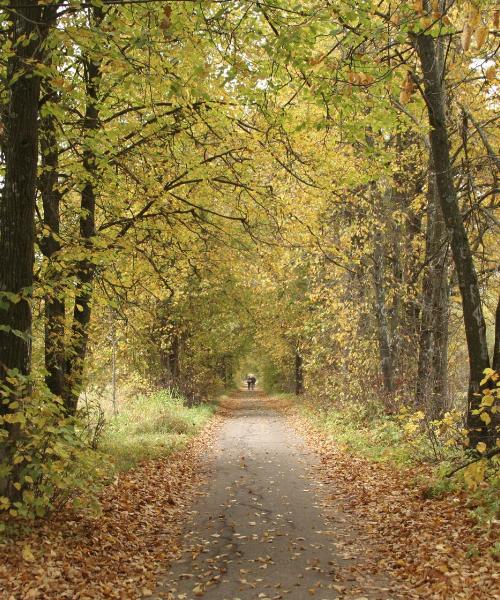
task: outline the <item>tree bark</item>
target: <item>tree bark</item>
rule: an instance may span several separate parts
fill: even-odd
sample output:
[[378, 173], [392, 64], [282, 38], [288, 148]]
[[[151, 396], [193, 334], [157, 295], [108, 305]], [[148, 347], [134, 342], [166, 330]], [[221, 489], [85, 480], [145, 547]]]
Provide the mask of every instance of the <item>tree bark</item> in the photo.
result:
[[160, 351], [160, 367], [161, 369], [160, 384], [168, 387], [179, 386], [180, 370], [180, 339], [178, 334], [174, 331], [171, 335], [168, 349]]
[[64, 392], [65, 364], [65, 312], [64, 289], [62, 281], [62, 271], [57, 262], [61, 246], [59, 238], [60, 228], [60, 212], [61, 194], [57, 188], [58, 180], [59, 154], [57, 142], [55, 118], [50, 112], [41, 119], [40, 142], [42, 169], [39, 184], [43, 208], [43, 217], [44, 231], [39, 246], [48, 262], [45, 279], [51, 286], [45, 297], [45, 353], [46, 383], [49, 389], [54, 395], [62, 397]]
[[298, 395], [303, 394], [304, 390], [303, 360], [302, 356], [298, 348], [295, 351], [295, 363], [294, 367], [295, 383], [295, 394]]
[[[40, 21], [40, 12], [37, 0], [15, 0], [13, 4], [11, 27], [14, 55], [8, 59], [7, 72], [8, 104], [4, 113], [5, 137], [5, 173], [0, 208], [0, 291], [1, 297], [0, 320], [0, 381], [4, 381], [7, 371], [13, 368], [23, 374], [29, 374], [31, 346], [31, 319], [30, 300], [33, 281], [34, 248], [35, 238], [34, 219], [37, 176], [38, 130], [38, 107], [40, 84], [39, 76], [33, 72], [32, 64], [38, 56], [40, 40], [36, 24]], [[19, 38], [25, 39], [19, 44]]]
[[[99, 91], [101, 75], [100, 70], [100, 61], [84, 56], [84, 66], [87, 103], [83, 123], [85, 148], [83, 154], [83, 165], [86, 176], [86, 181], [81, 193], [80, 216], [79, 222], [80, 242], [88, 255], [78, 263], [76, 271], [76, 291], [71, 332], [71, 340], [66, 362], [66, 371], [64, 395], [64, 401], [67, 414], [75, 415], [84, 375], [84, 366], [88, 345], [92, 295], [95, 272], [95, 264], [92, 259], [93, 243], [92, 239], [95, 235], [96, 187], [98, 176], [97, 157], [92, 146], [95, 142], [95, 133], [99, 128]], [[92, 18], [94, 26], [101, 23], [104, 15], [102, 8], [92, 6]]]
[[467, 422], [470, 433], [469, 437], [472, 447], [482, 440], [488, 444], [494, 443], [493, 431], [484, 424], [473, 412], [480, 404], [480, 384], [484, 369], [489, 368], [489, 357], [486, 336], [486, 327], [483, 315], [478, 281], [468, 240], [458, 202], [457, 194], [453, 180], [445, 107], [445, 93], [442, 77], [442, 64], [439, 60], [435, 41], [430, 35], [420, 34], [415, 36], [415, 43], [421, 66], [424, 80], [424, 92], [430, 127], [430, 139], [433, 161], [436, 174], [436, 184], [440, 206], [450, 239], [451, 247], [460, 289], [470, 368], [468, 398]]
[[447, 354], [448, 332], [448, 288], [445, 249], [446, 232], [438, 202], [435, 175], [430, 161], [427, 198], [427, 223], [425, 260], [428, 264], [424, 274], [422, 289], [422, 301], [417, 376], [415, 395], [415, 406], [424, 408], [431, 418], [438, 418], [447, 407]]
[[492, 368], [500, 372], [500, 294], [499, 296], [496, 310], [495, 321], [495, 337], [493, 355]]
[[[39, 55], [41, 36], [37, 25], [41, 18], [38, 0], [13, 0], [10, 15], [10, 37], [13, 55], [8, 59], [6, 81], [8, 101], [3, 113], [3, 120], [5, 128], [5, 166], [4, 183], [0, 203], [0, 381], [8, 390], [13, 384], [6, 379], [11, 370], [23, 376], [30, 374], [32, 317], [30, 303], [32, 293], [35, 233], [34, 221], [36, 194], [38, 147], [38, 107], [40, 87], [40, 79], [33, 69]], [[2, 427], [7, 433], [0, 446], [0, 462], [11, 466], [11, 457], [20, 434], [19, 425], [3, 422]], [[0, 494], [13, 499], [17, 497], [12, 475], [0, 477]], [[10, 411], [8, 403], [0, 402], [0, 416], [5, 416]]]
[[432, 396], [430, 406], [431, 408], [430, 413], [436, 418], [440, 418], [449, 407], [448, 382], [448, 348], [449, 326], [449, 287], [446, 261], [445, 260], [437, 274], [433, 310], [435, 319], [434, 334], [433, 363], [432, 377], [433, 383]]
[[377, 333], [384, 389], [388, 393], [394, 392], [394, 370], [388, 316], [387, 316], [385, 287], [384, 278], [384, 248], [381, 233], [377, 230], [374, 234], [374, 246], [373, 259], [374, 263], [373, 272], [375, 299], [375, 310], [377, 325]]

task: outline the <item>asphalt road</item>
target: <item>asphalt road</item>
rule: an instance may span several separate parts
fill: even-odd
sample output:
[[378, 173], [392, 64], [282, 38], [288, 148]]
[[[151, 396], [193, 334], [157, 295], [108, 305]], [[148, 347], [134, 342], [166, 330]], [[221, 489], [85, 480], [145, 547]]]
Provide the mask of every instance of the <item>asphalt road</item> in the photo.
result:
[[[345, 582], [337, 576], [338, 571], [358, 562], [358, 556], [345, 558], [345, 552], [339, 552], [337, 542], [341, 533], [344, 547], [350, 524], [343, 522], [339, 530], [323, 516], [320, 505], [324, 495], [321, 485], [315, 482], [311, 474], [316, 458], [303, 441], [286, 423], [286, 419], [272, 408], [261, 391], [237, 393], [230, 403], [230, 411], [219, 432], [210, 480], [205, 495], [194, 505], [185, 534], [183, 555], [171, 568], [171, 572], [155, 593], [155, 597], [176, 600], [194, 600], [198, 598], [209, 600], [303, 600], [307, 599], [330, 600], [344, 597]], [[351, 597], [368, 598], [391, 598], [379, 580]]]

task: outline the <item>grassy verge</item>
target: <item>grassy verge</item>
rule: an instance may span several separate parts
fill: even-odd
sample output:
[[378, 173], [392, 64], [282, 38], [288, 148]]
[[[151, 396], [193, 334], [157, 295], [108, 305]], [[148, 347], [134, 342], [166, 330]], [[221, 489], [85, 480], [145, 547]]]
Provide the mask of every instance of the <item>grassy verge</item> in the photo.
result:
[[318, 429], [321, 430], [347, 450], [354, 452], [376, 462], [384, 462], [388, 461], [400, 465], [412, 465], [416, 460], [415, 448], [405, 441], [401, 428], [390, 417], [377, 416], [367, 420], [354, 416], [346, 411], [337, 410], [332, 408], [326, 411], [319, 411], [303, 404], [299, 409], [301, 414]]
[[100, 448], [109, 457], [119, 470], [128, 470], [143, 460], [162, 457], [181, 447], [204, 426], [215, 410], [215, 404], [204, 404], [192, 407], [188, 407], [183, 403], [183, 399], [174, 395], [167, 389], [145, 395], [139, 396], [128, 403], [117, 416], [111, 418], [101, 441]]

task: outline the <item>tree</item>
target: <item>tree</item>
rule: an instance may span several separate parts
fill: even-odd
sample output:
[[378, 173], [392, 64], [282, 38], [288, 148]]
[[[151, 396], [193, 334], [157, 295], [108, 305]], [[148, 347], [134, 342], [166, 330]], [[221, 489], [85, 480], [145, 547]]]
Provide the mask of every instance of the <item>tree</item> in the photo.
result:
[[435, 171], [437, 195], [448, 232], [461, 294], [470, 368], [467, 418], [472, 447], [481, 441], [492, 444], [496, 435], [473, 413], [480, 405], [479, 395], [484, 372], [490, 365], [485, 322], [483, 315], [479, 284], [467, 235], [458, 202], [453, 176], [445, 104], [445, 93], [442, 75], [443, 64], [438, 55], [437, 46], [440, 42], [424, 32], [417, 35], [415, 42], [422, 70], [426, 106], [428, 111], [430, 130], [429, 136], [432, 152], [432, 159]]
[[[34, 261], [35, 229], [34, 221], [37, 180], [38, 146], [38, 108], [40, 92], [40, 74], [37, 63], [43, 59], [44, 43], [48, 28], [54, 21], [57, 9], [51, 6], [42, 8], [37, 0], [15, 0], [7, 16], [8, 34], [4, 50], [8, 55], [4, 80], [7, 93], [2, 110], [3, 131], [4, 137], [2, 146], [5, 168], [2, 192], [0, 202], [0, 267], [0, 383], [2, 394], [0, 409], [3, 427], [0, 451], [0, 462], [8, 461], [19, 434], [19, 424], [9, 418], [12, 400], [11, 391], [18, 385], [18, 377], [30, 375], [32, 319], [30, 303], [34, 281], [33, 271]], [[9, 479], [2, 476], [0, 480], [0, 494], [17, 495], [16, 491], [10, 488]]]

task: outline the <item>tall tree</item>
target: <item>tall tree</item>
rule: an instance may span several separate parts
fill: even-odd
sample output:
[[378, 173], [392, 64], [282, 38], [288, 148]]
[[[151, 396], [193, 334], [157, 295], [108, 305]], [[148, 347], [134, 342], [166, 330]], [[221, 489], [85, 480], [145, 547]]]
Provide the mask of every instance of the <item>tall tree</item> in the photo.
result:
[[424, 32], [415, 36], [415, 44], [420, 61], [424, 83], [425, 100], [429, 118], [432, 159], [436, 175], [436, 188], [440, 206], [448, 232], [460, 289], [470, 368], [469, 379], [467, 420], [470, 431], [470, 439], [473, 446], [482, 441], [494, 443], [494, 434], [488, 427], [474, 412], [480, 405], [480, 383], [483, 378], [484, 370], [490, 366], [489, 355], [486, 334], [486, 326], [483, 314], [479, 284], [470, 246], [459, 205], [453, 177], [453, 167], [450, 154], [450, 146], [446, 113], [446, 100], [443, 73], [444, 68], [438, 49], [439, 40]]
[[[20, 433], [19, 423], [8, 420], [10, 391], [16, 384], [16, 375], [26, 376], [30, 374], [32, 321], [30, 301], [32, 296], [34, 280], [35, 211], [38, 155], [38, 112], [40, 92], [40, 76], [38, 65], [43, 56], [43, 44], [50, 24], [54, 21], [58, 7], [44, 7], [36, 0], [14, 0], [8, 12], [8, 39], [9, 48], [5, 81], [7, 95], [6, 104], [2, 108], [2, 120], [4, 131], [4, 141], [3, 148], [5, 172], [0, 202], [0, 308], [0, 384], [3, 389], [3, 399], [0, 403], [0, 416], [4, 416], [0, 440], [0, 463], [8, 462]], [[18, 491], [12, 487], [12, 479], [7, 476], [0, 477], [0, 493], [12, 497], [18, 495]]]

